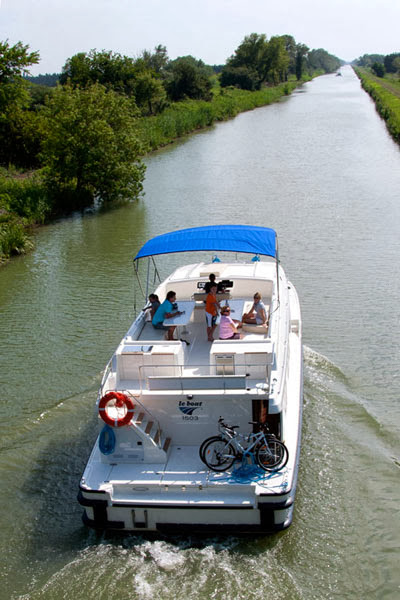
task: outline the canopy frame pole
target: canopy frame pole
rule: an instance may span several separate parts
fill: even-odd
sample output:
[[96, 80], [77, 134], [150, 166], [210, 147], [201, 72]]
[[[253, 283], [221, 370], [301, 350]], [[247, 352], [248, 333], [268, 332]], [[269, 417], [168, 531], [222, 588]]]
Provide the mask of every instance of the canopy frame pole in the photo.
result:
[[155, 285], [156, 281], [156, 276], [161, 284], [161, 278], [156, 264], [154, 258], [154, 256], [151, 256], [152, 262], [153, 262], [154, 272], [154, 280], [153, 282]]
[[276, 262], [277, 285], [277, 292], [278, 306], [280, 303], [280, 298], [279, 279], [279, 255], [278, 242], [278, 238], [276, 235], [276, 242], [275, 246], [276, 250], [276, 254], [275, 258]]
[[146, 293], [145, 297], [147, 301], [148, 298], [149, 292], [149, 286], [150, 268], [150, 257], [148, 257], [147, 262], [147, 266], [146, 285]]
[[276, 252], [275, 260], [276, 262], [276, 270], [277, 290], [277, 306], [275, 310], [279, 309], [280, 303], [280, 297], [279, 276], [279, 261], [280, 263], [279, 256], [278, 241], [278, 237], [276, 236], [275, 248]]
[[[134, 262], [134, 270], [137, 280], [139, 284], [140, 289], [144, 298], [145, 299], [146, 299], [146, 295], [145, 294], [140, 280], [139, 273], [139, 260], [135, 261]], [[136, 310], [136, 305], [135, 308]]]

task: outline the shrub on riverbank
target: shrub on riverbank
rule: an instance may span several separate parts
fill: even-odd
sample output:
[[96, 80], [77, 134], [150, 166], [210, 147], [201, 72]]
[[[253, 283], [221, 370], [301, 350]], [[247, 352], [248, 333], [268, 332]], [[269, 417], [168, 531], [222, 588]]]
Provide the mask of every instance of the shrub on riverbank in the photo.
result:
[[400, 97], [391, 91], [386, 87], [384, 87], [384, 83], [380, 84], [370, 75], [364, 70], [356, 69], [354, 70], [361, 81], [362, 86], [374, 101], [377, 109], [379, 113], [386, 122], [387, 128], [397, 143], [400, 143]]

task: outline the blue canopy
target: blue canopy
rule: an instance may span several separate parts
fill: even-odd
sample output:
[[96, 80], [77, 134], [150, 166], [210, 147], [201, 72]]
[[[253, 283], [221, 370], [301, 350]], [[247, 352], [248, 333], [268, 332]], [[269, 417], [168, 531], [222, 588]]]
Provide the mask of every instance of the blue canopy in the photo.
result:
[[277, 257], [276, 232], [272, 229], [258, 226], [238, 225], [214, 225], [184, 229], [160, 235], [150, 240], [143, 246], [134, 259], [134, 261], [144, 257], [170, 253], [194, 251], [223, 251], [249, 253]]

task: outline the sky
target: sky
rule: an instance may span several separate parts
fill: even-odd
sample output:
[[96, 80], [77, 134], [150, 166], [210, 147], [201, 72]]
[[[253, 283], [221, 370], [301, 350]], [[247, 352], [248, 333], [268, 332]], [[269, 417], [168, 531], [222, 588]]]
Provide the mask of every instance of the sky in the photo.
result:
[[68, 58], [79, 52], [88, 52], [92, 49], [111, 51], [132, 57], [138, 56], [144, 49], [151, 50], [159, 44], [165, 45], [170, 59], [189, 54], [211, 65], [225, 63], [246, 36], [253, 32], [270, 36], [287, 34], [292, 35], [297, 43], [304, 43], [311, 49], [322, 48], [341, 59], [351, 61], [364, 54], [388, 54], [400, 51], [400, 0], [156, 0], [0, 0], [0, 41], [7, 40], [12, 45], [19, 41], [40, 53], [40, 63], [31, 67], [31, 74], [59, 73]]

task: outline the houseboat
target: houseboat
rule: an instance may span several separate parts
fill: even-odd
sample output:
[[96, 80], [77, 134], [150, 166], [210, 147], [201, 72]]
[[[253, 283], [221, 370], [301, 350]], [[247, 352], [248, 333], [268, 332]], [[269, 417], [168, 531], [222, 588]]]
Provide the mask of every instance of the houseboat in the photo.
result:
[[[84, 509], [83, 522], [97, 529], [172, 535], [187, 533], [202, 534], [266, 534], [287, 528], [292, 523], [298, 473], [301, 436], [303, 373], [301, 316], [298, 295], [279, 262], [277, 236], [272, 228], [244, 225], [219, 225], [186, 229], [160, 235], [148, 241], [134, 257], [134, 268], [144, 300], [133, 323], [121, 341], [105, 370], [97, 399], [98, 435], [81, 480], [78, 499]], [[206, 437], [218, 436], [219, 417], [243, 435], [252, 434], [255, 422], [266, 424], [271, 434], [284, 443], [290, 455], [283, 469], [266, 471], [250, 460], [237, 461], [226, 471], [209, 469], [198, 451]], [[265, 323], [242, 323], [233, 339], [219, 339], [219, 314], [210, 337], [206, 321], [206, 285], [213, 274], [218, 285], [217, 300], [219, 307], [229, 305], [232, 318], [239, 323], [252, 311], [254, 294], [260, 295], [266, 311]], [[165, 317], [162, 328], [153, 326], [150, 305], [143, 305], [150, 293], [156, 294], [161, 304], [171, 291], [176, 295], [172, 316]], [[178, 265], [169, 276], [161, 280], [156, 260], [166, 260]], [[198, 258], [200, 262], [181, 262], [185, 252]]]

